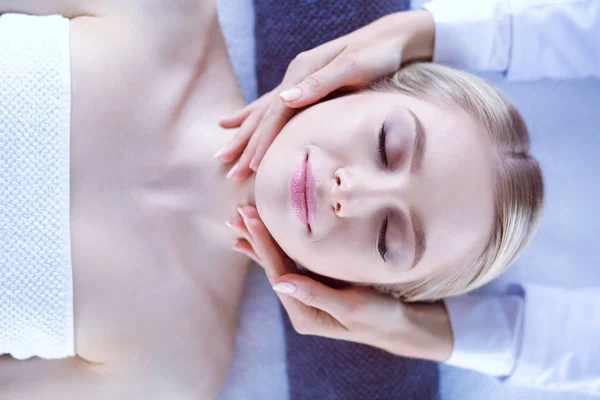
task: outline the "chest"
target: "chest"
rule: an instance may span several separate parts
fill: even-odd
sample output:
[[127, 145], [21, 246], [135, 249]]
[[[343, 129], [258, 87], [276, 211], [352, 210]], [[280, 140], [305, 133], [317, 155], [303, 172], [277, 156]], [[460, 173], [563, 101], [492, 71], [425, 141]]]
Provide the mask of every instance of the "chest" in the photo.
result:
[[219, 363], [231, 349], [238, 306], [245, 274], [246, 260], [232, 253], [222, 239], [226, 215], [221, 206], [228, 193], [219, 176], [223, 167], [209, 157], [231, 137], [219, 130], [216, 123], [220, 115], [238, 107], [241, 103], [231, 69], [221, 67], [228, 64], [225, 51], [214, 50], [196, 59], [205, 66], [200, 68], [194, 63], [171, 63], [155, 59], [157, 50], [131, 32], [124, 41], [112, 36], [128, 27], [104, 31], [104, 27], [88, 20], [87, 25], [72, 28], [72, 67], [73, 81], [71, 141], [71, 229], [75, 303], [76, 352], [84, 358], [101, 362], [117, 358], [136, 359], [143, 364], [161, 364], [174, 370], [197, 370], [198, 359]]

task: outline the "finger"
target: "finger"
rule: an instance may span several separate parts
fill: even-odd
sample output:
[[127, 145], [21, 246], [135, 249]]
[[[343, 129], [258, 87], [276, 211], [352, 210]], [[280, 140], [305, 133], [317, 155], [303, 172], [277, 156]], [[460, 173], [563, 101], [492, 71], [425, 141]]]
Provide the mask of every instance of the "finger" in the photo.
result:
[[344, 326], [331, 315], [319, 309], [307, 306], [301, 302], [291, 297], [277, 293], [279, 299], [286, 311], [295, 330], [301, 334], [306, 334], [315, 335], [337, 339], [349, 339], [349, 330]]
[[311, 74], [305, 78], [299, 83], [279, 94], [282, 101], [290, 108], [299, 108], [308, 106], [320, 100], [334, 91], [344, 87], [355, 86], [361, 83], [359, 77], [360, 77], [359, 70], [357, 63], [346, 57], [339, 56], [321, 69]]
[[275, 93], [281, 90], [277, 87], [272, 90], [264, 94], [259, 98], [232, 114], [221, 117], [219, 124], [225, 128], [233, 128], [240, 127], [243, 123], [252, 113], [257, 112], [262, 115], [272, 97], [276, 97]]
[[241, 182], [247, 179], [253, 172], [249, 167], [249, 164], [253, 153], [254, 153], [256, 145], [256, 140], [252, 140], [247, 144], [245, 149], [237, 163], [235, 164], [227, 174], [227, 178], [235, 180]]
[[235, 251], [245, 255], [257, 263], [260, 264], [261, 262], [260, 258], [256, 253], [249, 242], [244, 239], [239, 239], [231, 248]]
[[241, 216], [237, 215], [225, 223], [227, 227], [228, 227], [238, 234], [240, 238], [243, 238], [251, 242], [251, 236], [246, 227]]
[[251, 219], [255, 218], [260, 219], [260, 214], [259, 216], [258, 211], [255, 206], [250, 205], [246, 205], [240, 208], [242, 213], [249, 219]]
[[235, 172], [228, 176], [239, 182], [243, 181], [249, 177], [254, 171], [250, 168], [250, 164], [253, 158], [258, 144], [259, 138], [257, 132], [255, 132], [252, 137], [249, 141], [244, 150], [237, 163]]
[[252, 237], [252, 242], [255, 251], [263, 261], [261, 264], [265, 269], [266, 274], [272, 285], [276, 284], [275, 280], [281, 275], [295, 272], [296, 268], [295, 264], [283, 251], [277, 244], [272, 237], [260, 219], [256, 218], [248, 218], [242, 209], [242, 213], [245, 220], [246, 226]]
[[[262, 223], [255, 207], [249, 205], [242, 207], [237, 207], [238, 215], [231, 220], [232, 224], [235, 224], [239, 232], [243, 232], [244, 238], [254, 247], [255, 240], [248, 228], [249, 221], [252, 219], [259, 219], [258, 223]], [[257, 239], [263, 239], [258, 237]]]
[[251, 234], [248, 229], [248, 223], [250, 219], [250, 217], [246, 210], [247, 205], [246, 207], [237, 207], [238, 216], [240, 217], [245, 230], [248, 231], [249, 235], [251, 235]]
[[255, 106], [256, 102], [252, 102], [241, 109], [232, 114], [228, 115], [222, 117], [219, 121], [220, 126], [227, 129], [235, 128], [239, 127], [250, 114]]
[[234, 160], [240, 155], [245, 148], [256, 129], [262, 117], [263, 113], [261, 110], [255, 109], [253, 113], [246, 119], [231, 142], [215, 154], [215, 157], [226, 163], [232, 162]]
[[257, 142], [249, 167], [256, 172], [268, 149], [283, 128], [296, 112], [296, 110], [288, 107], [282, 103], [277, 99], [275, 99], [267, 116], [261, 122], [257, 129], [255, 134]]
[[344, 321], [354, 308], [354, 302], [350, 301], [346, 291], [333, 289], [306, 276], [292, 274], [288, 274], [277, 279], [276, 283], [273, 287], [274, 290], [284, 295], [292, 297], [307, 306], [315, 308], [327, 313], [339, 321]]
[[[252, 236], [252, 249], [256, 255], [253, 259], [264, 268], [272, 285], [277, 285], [277, 277], [288, 271], [295, 271], [295, 264], [276, 244], [259, 218], [256, 208], [252, 206], [246, 206], [238, 210]], [[328, 337], [344, 339], [347, 329], [328, 313], [317, 308], [311, 307], [292, 297], [278, 293], [278, 297], [286, 309], [295, 329], [301, 333], [314, 334]], [[296, 275], [286, 275], [286, 277], [293, 277]]]

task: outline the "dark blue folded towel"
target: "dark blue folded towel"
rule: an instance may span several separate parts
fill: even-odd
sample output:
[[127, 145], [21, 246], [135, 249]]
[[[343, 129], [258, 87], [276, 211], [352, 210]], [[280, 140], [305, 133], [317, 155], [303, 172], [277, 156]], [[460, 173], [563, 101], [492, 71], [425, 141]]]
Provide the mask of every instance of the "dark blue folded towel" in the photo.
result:
[[[318, 337], [297, 335], [284, 310], [287, 364], [291, 400], [344, 400], [348, 399], [371, 400], [432, 400], [438, 398], [438, 369], [435, 363], [392, 356], [388, 353], [368, 346]], [[297, 54], [355, 30], [387, 14], [407, 9], [409, 0], [255, 0], [256, 67], [259, 95], [266, 93], [278, 85], [283, 78], [288, 64]]]
[[283, 309], [285, 328], [287, 368], [290, 400], [345, 400], [349, 399], [366, 400], [432, 400], [438, 398], [438, 369], [435, 363], [399, 357], [372, 347], [343, 341], [333, 340], [315, 336], [302, 336], [295, 332], [284, 310]]
[[259, 95], [266, 93], [281, 83], [288, 65], [295, 56], [302, 52], [354, 31], [381, 17], [394, 12], [409, 9], [410, 0], [254, 0], [255, 8], [256, 66]]

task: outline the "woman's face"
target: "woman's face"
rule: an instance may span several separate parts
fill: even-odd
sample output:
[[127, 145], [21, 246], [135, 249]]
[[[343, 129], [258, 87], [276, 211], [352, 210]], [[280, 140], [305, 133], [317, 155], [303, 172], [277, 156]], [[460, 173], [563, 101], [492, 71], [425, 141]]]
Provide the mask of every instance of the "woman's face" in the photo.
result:
[[346, 96], [316, 105], [295, 116], [285, 127], [269, 149], [258, 171], [256, 181], [256, 205], [262, 220], [282, 249], [297, 262], [316, 273], [345, 281], [378, 284], [401, 283], [467, 266], [481, 252], [488, 240], [494, 219], [493, 166], [487, 134], [477, 121], [461, 109], [439, 105], [402, 94], [366, 92]]

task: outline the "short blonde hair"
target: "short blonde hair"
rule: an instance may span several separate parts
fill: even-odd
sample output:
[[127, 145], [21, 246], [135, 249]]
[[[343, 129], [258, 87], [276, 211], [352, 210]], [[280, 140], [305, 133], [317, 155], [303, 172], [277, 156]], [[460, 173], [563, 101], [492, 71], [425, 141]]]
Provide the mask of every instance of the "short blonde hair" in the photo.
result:
[[525, 122], [513, 104], [502, 92], [485, 80], [471, 74], [431, 63], [416, 63], [403, 68], [390, 77], [375, 83], [370, 89], [376, 91], [398, 91], [413, 96], [461, 108], [474, 117], [488, 131], [497, 170], [495, 189], [495, 211], [494, 224], [485, 248], [475, 258], [472, 263], [459, 271], [450, 271], [442, 275], [429, 277], [415, 282], [392, 285], [376, 285], [376, 289], [407, 301], [430, 301], [462, 294], [481, 286], [499, 275], [513, 262], [532, 239], [538, 228], [542, 213], [544, 194], [542, 173], [538, 163], [529, 153], [530, 142]]

